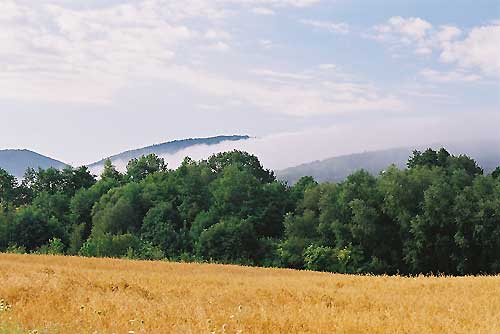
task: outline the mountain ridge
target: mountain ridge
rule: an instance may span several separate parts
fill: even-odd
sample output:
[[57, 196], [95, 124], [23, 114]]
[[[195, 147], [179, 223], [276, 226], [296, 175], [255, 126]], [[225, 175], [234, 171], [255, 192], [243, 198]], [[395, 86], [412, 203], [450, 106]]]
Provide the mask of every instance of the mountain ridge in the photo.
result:
[[276, 171], [276, 174], [279, 179], [286, 181], [290, 184], [294, 184], [303, 176], [313, 176], [317, 182], [340, 182], [357, 170], [363, 169], [375, 175], [384, 170], [392, 164], [399, 168], [405, 168], [408, 160], [414, 150], [424, 150], [427, 148], [432, 148], [436, 149], [444, 147], [453, 154], [464, 154], [468, 155], [477, 161], [487, 174], [500, 165], [500, 141], [482, 141], [471, 143], [437, 143], [429, 145], [420, 145], [416, 148], [400, 147], [341, 155], [321, 160], [317, 160]]
[[[129, 150], [125, 151], [86, 165], [90, 170], [96, 170], [103, 166], [105, 159], [110, 159], [113, 161], [123, 160], [128, 161], [134, 158], [153, 153], [158, 155], [167, 154], [172, 154], [192, 146], [201, 145], [213, 145], [228, 141], [246, 140], [252, 138], [247, 135], [217, 135], [219, 136], [180, 139]], [[46, 169], [52, 167], [60, 169], [70, 166], [70, 165], [60, 161], [28, 149], [2, 149], [0, 152], [0, 168], [4, 169], [12, 175], [21, 179], [28, 168], [39, 168]]]
[[0, 168], [4, 169], [12, 175], [18, 178], [22, 178], [27, 168], [33, 168], [35, 169], [40, 168], [45, 169], [50, 167], [59, 168], [63, 168], [69, 166], [66, 163], [27, 149], [2, 149], [0, 152]]
[[250, 139], [250, 136], [246, 135], [217, 135], [219, 136], [194, 138], [189, 138], [169, 141], [140, 148], [128, 150], [108, 157], [87, 165], [87, 167], [92, 169], [102, 165], [108, 158], [112, 161], [121, 160], [128, 161], [134, 158], [137, 158], [143, 155], [152, 154], [160, 155], [165, 154], [172, 154], [189, 147], [197, 145], [215, 145], [225, 141], [237, 141]]
[[[377, 174], [393, 164], [400, 168], [405, 168], [408, 159], [414, 149], [424, 150], [428, 147], [436, 148], [444, 147], [454, 154], [465, 154], [474, 158], [487, 173], [500, 165], [500, 140], [495, 141], [464, 143], [446, 143], [427, 145], [421, 145], [415, 148], [401, 147], [355, 153], [337, 156], [321, 160], [317, 160], [275, 171], [278, 178], [293, 184], [302, 176], [312, 176], [319, 182], [339, 182], [357, 170], [363, 169], [373, 174]], [[153, 153], [159, 155], [172, 154], [187, 148], [198, 145], [215, 145], [225, 141], [234, 141], [251, 139], [249, 135], [221, 135], [212, 137], [180, 139], [129, 150], [110, 156], [112, 160], [117, 161], [122, 160], [127, 162], [131, 159], [147, 154]], [[18, 178], [22, 178], [27, 168], [62, 168], [70, 166], [63, 162], [43, 155], [28, 149], [2, 149], [0, 153], [0, 167]], [[107, 157], [86, 166], [96, 172], [103, 164]]]

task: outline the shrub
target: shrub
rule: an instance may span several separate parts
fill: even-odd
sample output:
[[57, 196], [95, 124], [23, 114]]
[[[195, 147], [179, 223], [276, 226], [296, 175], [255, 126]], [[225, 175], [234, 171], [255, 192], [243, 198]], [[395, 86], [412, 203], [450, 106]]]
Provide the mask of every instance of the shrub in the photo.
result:
[[26, 247], [22, 246], [18, 246], [17, 244], [11, 244], [6, 248], [5, 252], [7, 253], [18, 254], [24, 254], [28, 251], [26, 251]]
[[61, 239], [57, 238], [53, 238], [49, 240], [48, 248], [47, 250], [48, 254], [53, 255], [60, 255], [64, 254], [64, 249], [65, 247]]
[[124, 257], [134, 259], [156, 260], [163, 259], [165, 256], [162, 250], [158, 247], [153, 245], [148, 241], [144, 241], [137, 237], [131, 234], [113, 235], [106, 234], [98, 237], [92, 237], [86, 241], [80, 250], [78, 255], [89, 257], [109, 257], [120, 258]]
[[205, 230], [201, 233], [198, 245], [198, 253], [206, 259], [225, 262], [235, 262], [242, 263], [253, 262], [257, 253], [259, 244], [252, 225], [245, 221], [241, 221], [236, 218], [229, 218], [218, 223]]
[[340, 269], [340, 263], [337, 251], [330, 247], [310, 245], [304, 252], [304, 256], [305, 268], [309, 270], [323, 271], [338, 272]]
[[94, 236], [88, 239], [83, 245], [79, 252], [79, 255], [90, 257], [123, 257], [127, 256], [129, 248], [138, 249], [139, 239], [131, 234], [114, 235], [106, 234], [101, 236]]
[[152, 243], [147, 241], [141, 240], [139, 247], [135, 249], [131, 247], [127, 250], [127, 258], [133, 259], [150, 260], [160, 260], [165, 258], [165, 255], [161, 248], [152, 244]]

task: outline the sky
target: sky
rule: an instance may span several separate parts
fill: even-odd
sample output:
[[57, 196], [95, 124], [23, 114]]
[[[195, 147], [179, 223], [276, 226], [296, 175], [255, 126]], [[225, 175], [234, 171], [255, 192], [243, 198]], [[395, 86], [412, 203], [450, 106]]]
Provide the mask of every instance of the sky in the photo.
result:
[[[176, 139], [224, 134], [246, 134], [255, 138], [239, 147], [265, 157], [266, 165], [277, 168], [336, 155], [382, 148], [422, 144], [440, 141], [498, 139], [500, 122], [500, 3], [496, 0], [418, 0], [182, 0], [0, 0], [0, 148], [27, 148], [74, 165], [86, 164], [122, 151]], [[193, 154], [201, 158], [206, 150], [196, 149]]]

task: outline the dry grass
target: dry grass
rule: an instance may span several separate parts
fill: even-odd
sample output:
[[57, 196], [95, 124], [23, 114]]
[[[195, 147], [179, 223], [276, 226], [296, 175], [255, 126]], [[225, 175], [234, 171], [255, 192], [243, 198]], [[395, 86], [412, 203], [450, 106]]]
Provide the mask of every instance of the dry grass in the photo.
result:
[[185, 264], [63, 257], [0, 254], [0, 299], [4, 300], [0, 310], [0, 333], [28, 333], [35, 330], [39, 333], [277, 333], [500, 333], [500, 277], [424, 277], [412, 278], [373, 276], [355, 276], [283, 270], [200, 264]]

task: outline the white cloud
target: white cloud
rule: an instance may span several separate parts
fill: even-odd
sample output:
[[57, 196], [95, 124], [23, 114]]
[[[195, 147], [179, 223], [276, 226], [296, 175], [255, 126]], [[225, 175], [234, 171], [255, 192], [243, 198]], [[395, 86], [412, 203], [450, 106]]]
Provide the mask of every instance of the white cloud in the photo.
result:
[[[274, 2], [278, 3], [282, 3], [282, 5], [292, 5], [296, 7], [306, 7], [314, 5], [319, 3], [322, 0], [274, 0]], [[273, 0], [269, 0], [267, 1], [273, 2]]]
[[[387, 94], [366, 83], [355, 83], [344, 80], [324, 80], [320, 73], [304, 74], [307, 69], [297, 72], [269, 68], [254, 70], [253, 76], [248, 76], [250, 69], [243, 67], [226, 72], [210, 67], [210, 57], [219, 58], [212, 51], [226, 52], [227, 61], [237, 50], [227, 42], [239, 38], [229, 33], [221, 20], [232, 14], [220, 4], [232, 1], [187, 0], [183, 3], [167, 0], [146, 0], [96, 7], [88, 6], [80, 10], [65, 4], [43, 1], [33, 8], [21, 1], [4, 0], [10, 9], [0, 17], [0, 68], [3, 74], [0, 78], [0, 98], [57, 102], [113, 103], [116, 95], [122, 88], [135, 83], [157, 80], [180, 84], [198, 94], [217, 99], [231, 99], [243, 102], [248, 106], [262, 111], [301, 116], [343, 113], [376, 110], [398, 110], [406, 108], [397, 97]], [[317, 1], [267, 0], [246, 0], [233, 3], [242, 5], [284, 7], [291, 6], [299, 8], [317, 3]], [[324, 28], [343, 33], [346, 27], [327, 24]], [[261, 45], [268, 48], [274, 45], [269, 41], [262, 41]], [[190, 22], [196, 18], [196, 25]]]
[[425, 55], [432, 53], [431, 45], [427, 39], [429, 32], [432, 28], [432, 25], [428, 22], [422, 19], [413, 17], [407, 18], [397, 17], [391, 17], [384, 25], [378, 25], [373, 28], [375, 33], [369, 37], [384, 42], [389, 43], [392, 48], [402, 46], [409, 46], [413, 47], [416, 54]]
[[229, 45], [227, 43], [219, 41], [219, 42], [214, 43], [207, 46], [204, 48], [207, 50], [215, 51], [220, 52], [226, 52], [230, 50], [231, 49]]
[[17, 5], [14, 1], [5, 0], [2, 4], [2, 9], [0, 12], [0, 20], [4, 21], [8, 20], [12, 20], [20, 18], [26, 15], [26, 8], [21, 7]]
[[[237, 80], [213, 75], [207, 72], [195, 71], [187, 67], [172, 67], [161, 76], [187, 86], [200, 92], [224, 99], [235, 98], [264, 111], [287, 114], [297, 116], [305, 116], [327, 114], [339, 114], [375, 110], [379, 111], [386, 110], [398, 111], [407, 109], [406, 105], [395, 96], [384, 94], [371, 85], [362, 83], [325, 81], [319, 76], [311, 76], [311, 80], [297, 80], [300, 77], [294, 74], [265, 70], [259, 74], [264, 74], [268, 77], [271, 75], [283, 81], [268, 81], [264, 78], [255, 81]], [[289, 76], [294, 76], [293, 80]]]
[[389, 33], [393, 33], [415, 40], [419, 40], [425, 37], [427, 33], [433, 26], [428, 22], [419, 18], [411, 17], [406, 19], [399, 16], [395, 17], [391, 17], [385, 25], [377, 26], [376, 29], [381, 33], [385, 34]]
[[319, 69], [324, 70], [333, 70], [337, 68], [338, 67], [334, 64], [320, 64], [318, 67]]
[[271, 9], [263, 7], [256, 7], [252, 9], [252, 13], [259, 15], [263, 15], [270, 16], [275, 15], [275, 11]]
[[284, 79], [301, 80], [311, 80], [312, 78], [311, 76], [302, 74], [290, 73], [279, 72], [267, 69], [254, 69], [256, 70], [251, 70], [250, 73], [263, 77], [268, 77]]
[[301, 22], [301, 23], [315, 28], [327, 31], [333, 33], [341, 34], [345, 34], [349, 33], [349, 25], [345, 23], [340, 23], [324, 21], [314, 20], [309, 20], [303, 19], [299, 21]]
[[322, 0], [230, 0], [226, 2], [232, 2], [241, 4], [258, 5], [264, 5], [280, 7], [284, 7], [288, 6], [302, 8], [311, 6], [319, 3]]
[[[54, 99], [57, 93], [61, 101], [82, 99], [91, 102], [111, 99], [112, 92], [122, 86], [130, 76], [147, 73], [153, 69], [169, 64], [175, 56], [177, 44], [197, 38], [197, 32], [181, 24], [166, 23], [149, 2], [142, 2], [135, 5], [124, 4], [102, 9], [74, 10], [56, 5], [44, 4], [39, 8], [33, 8], [11, 1], [10, 5], [15, 7], [20, 16], [15, 23], [4, 19], [0, 20], [0, 28], [3, 32], [0, 38], [0, 62], [3, 66], [4, 74], [0, 80], [0, 85], [7, 88], [0, 93], [2, 97], [11, 97], [23, 94], [23, 99]], [[67, 94], [59, 94], [65, 90]], [[11, 84], [17, 82], [17, 87]]]
[[266, 49], [270, 49], [276, 46], [276, 45], [273, 41], [265, 39], [262, 39], [258, 41], [258, 42], [261, 47]]
[[[500, 76], [500, 25], [493, 24], [488, 26], [474, 27], [464, 36], [464, 32], [456, 26], [446, 25], [434, 28], [432, 24], [420, 18], [403, 18], [398, 16], [390, 18], [386, 24], [374, 26], [375, 33], [369, 36], [375, 39], [389, 44], [393, 50], [408, 47], [413, 49], [416, 54], [423, 55], [429, 55], [436, 52], [442, 62], [456, 64], [459, 70], [451, 72], [446, 75], [440, 74], [441, 80], [446, 81], [445, 77], [450, 78], [456, 78], [466, 81], [476, 80], [479, 75], [496, 77]], [[476, 70], [480, 72], [473, 76], [460, 74], [466, 71]], [[438, 76], [431, 72], [430, 76], [437, 80]]]
[[231, 34], [226, 31], [213, 29], [209, 29], [205, 34], [205, 38], [212, 40], [231, 40], [232, 38]]
[[473, 28], [465, 39], [450, 42], [443, 45], [440, 57], [443, 62], [450, 63], [455, 63], [464, 68], [479, 68], [484, 75], [500, 77], [500, 25], [494, 25], [492, 26], [485, 26]]
[[435, 34], [434, 38], [440, 43], [447, 43], [457, 39], [458, 38], [462, 35], [462, 30], [457, 27], [448, 25], [443, 25], [445, 26], [441, 26], [439, 31]]
[[481, 76], [475, 74], [467, 73], [460, 71], [442, 72], [430, 69], [425, 69], [420, 72], [420, 75], [429, 81], [436, 82], [444, 83], [463, 82], [472, 82], [480, 80]]

